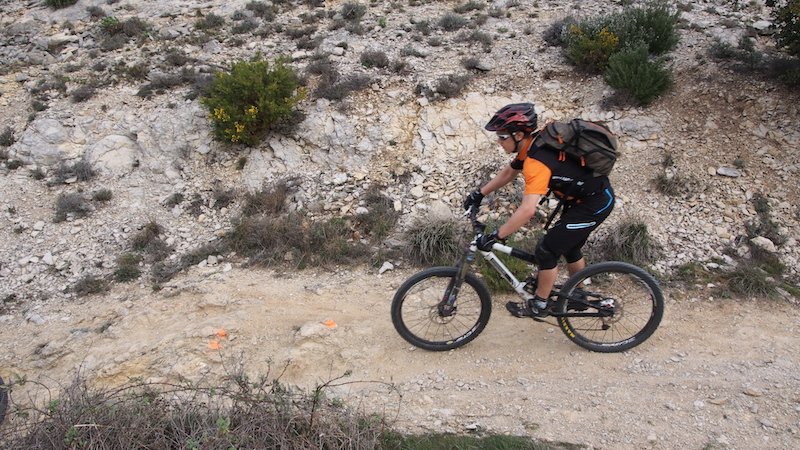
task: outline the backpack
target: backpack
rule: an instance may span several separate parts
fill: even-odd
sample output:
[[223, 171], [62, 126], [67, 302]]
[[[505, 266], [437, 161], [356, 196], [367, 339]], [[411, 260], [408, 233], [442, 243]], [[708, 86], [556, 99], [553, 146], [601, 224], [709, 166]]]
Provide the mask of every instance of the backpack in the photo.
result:
[[563, 161], [568, 157], [587, 169], [592, 171], [592, 175], [596, 177], [610, 174], [616, 160], [618, 151], [618, 139], [609, 129], [600, 123], [579, 119], [574, 119], [569, 122], [550, 122], [541, 130], [531, 146], [532, 151], [541, 147], [549, 148], [559, 152], [559, 160]]

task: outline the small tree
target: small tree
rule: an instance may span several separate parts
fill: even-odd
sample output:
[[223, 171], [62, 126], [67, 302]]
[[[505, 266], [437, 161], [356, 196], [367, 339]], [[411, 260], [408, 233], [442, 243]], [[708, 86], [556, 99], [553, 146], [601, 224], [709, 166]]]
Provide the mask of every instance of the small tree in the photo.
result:
[[201, 101], [208, 108], [213, 125], [215, 137], [221, 141], [251, 145], [257, 144], [261, 139], [264, 132], [292, 116], [295, 106], [304, 96], [304, 91], [300, 88], [298, 79], [294, 71], [279, 58], [271, 67], [268, 62], [257, 58], [250, 61], [240, 61], [233, 64], [229, 73], [223, 72], [217, 73], [206, 95]]

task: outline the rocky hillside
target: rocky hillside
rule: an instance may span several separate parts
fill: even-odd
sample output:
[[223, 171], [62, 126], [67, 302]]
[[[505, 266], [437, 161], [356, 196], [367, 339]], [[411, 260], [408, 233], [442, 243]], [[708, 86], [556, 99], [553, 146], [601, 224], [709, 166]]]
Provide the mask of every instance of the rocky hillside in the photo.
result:
[[[770, 10], [760, 2], [682, 2], [680, 44], [668, 57], [676, 78], [674, 89], [646, 109], [619, 104], [601, 77], [580, 75], [567, 63], [560, 48], [546, 44], [542, 34], [555, 21], [570, 15], [591, 16], [621, 7], [598, 1], [365, 1], [363, 15], [353, 18], [352, 3], [337, 1], [206, 1], [169, 2], [81, 0], [64, 9], [51, 9], [41, 1], [6, 0], [0, 16], [0, 115], [5, 130], [1, 169], [0, 294], [8, 311], [29, 311], [37, 302], [74, 297], [72, 286], [87, 275], [107, 275], [138, 229], [151, 220], [159, 223], [175, 257], [217, 239], [229, 229], [241, 198], [222, 208], [215, 204], [215, 191], [245, 192], [290, 175], [298, 180], [291, 207], [314, 218], [365, 211], [364, 193], [377, 186], [402, 214], [398, 232], [416, 217], [457, 212], [462, 197], [506, 161], [482, 126], [494, 110], [511, 101], [534, 101], [545, 120], [580, 117], [607, 121], [620, 136], [625, 149], [612, 177], [619, 202], [611, 224], [632, 214], [642, 218], [665, 250], [655, 269], [663, 273], [695, 260], [712, 267], [732, 266], [750, 251], [745, 225], [759, 218], [752, 197], [763, 194], [783, 242], [763, 236], [755, 244], [779, 257], [795, 279], [800, 255], [795, 239], [800, 225], [797, 205], [800, 138], [798, 95], [768, 81], [746, 77], [719, 66], [707, 54], [717, 40], [736, 43], [741, 35], [751, 35], [759, 48], [772, 47], [772, 39], [753, 30], [769, 31]], [[271, 58], [288, 55], [294, 68], [306, 77], [309, 95], [300, 107], [306, 117], [285, 133], [271, 135], [257, 148], [234, 147], [212, 141], [207, 113], [197, 100], [198, 89], [213, 71], [258, 54]], [[324, 54], [340, 74], [370, 81], [340, 101], [314, 96], [317, 78], [305, 70]], [[84, 218], [69, 214], [54, 222], [56, 198], [77, 193], [87, 198], [104, 189], [111, 191], [111, 201], [90, 201]], [[463, 89], [449, 96], [428, 95], [445, 76], [473, 76]], [[391, 65], [367, 68], [360, 60], [366, 51], [385, 53]], [[680, 180], [676, 194], [667, 196], [653, 186], [656, 178]], [[225, 271], [241, 262], [230, 255], [214, 255], [200, 264], [219, 264]], [[447, 31], [442, 20], [447, 13], [460, 16], [473, 26]], [[515, 198], [511, 190], [494, 203], [496, 214], [506, 215]], [[98, 174], [86, 180], [64, 167], [89, 166]], [[388, 243], [400, 246], [399, 234]], [[23, 319], [10, 313], [7, 322]]]

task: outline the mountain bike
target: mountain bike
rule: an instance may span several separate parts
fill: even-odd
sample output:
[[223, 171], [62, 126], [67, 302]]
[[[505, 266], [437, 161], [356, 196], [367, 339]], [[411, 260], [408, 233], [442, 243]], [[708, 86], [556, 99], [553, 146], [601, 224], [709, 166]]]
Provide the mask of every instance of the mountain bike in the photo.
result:
[[[494, 244], [491, 251], [478, 251], [476, 241], [485, 232], [485, 225], [477, 220], [477, 209], [473, 208], [468, 213], [475, 236], [453, 267], [433, 267], [414, 274], [398, 288], [391, 305], [391, 316], [394, 327], [405, 340], [417, 347], [433, 351], [445, 351], [463, 346], [475, 339], [485, 328], [490, 318], [492, 307], [491, 295], [484, 281], [470, 269], [479, 253], [488, 263], [514, 290], [525, 301], [534, 297], [524, 289], [526, 282], [518, 280], [494, 252], [500, 252], [533, 264], [536, 258], [528, 252], [499, 243]], [[552, 303], [548, 312], [562, 331], [572, 342], [590, 351], [603, 352], [621, 352], [637, 346], [649, 338], [659, 326], [664, 310], [663, 294], [656, 280], [644, 270], [634, 265], [618, 261], [608, 261], [590, 265], [571, 276], [562, 284], [557, 284], [549, 297]], [[551, 323], [541, 318], [533, 318], [537, 321]]]

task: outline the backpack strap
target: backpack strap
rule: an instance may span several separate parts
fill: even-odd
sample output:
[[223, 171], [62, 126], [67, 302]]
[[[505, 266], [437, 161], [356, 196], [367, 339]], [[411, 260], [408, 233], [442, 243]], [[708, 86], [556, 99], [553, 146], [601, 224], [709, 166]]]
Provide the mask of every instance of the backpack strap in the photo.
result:
[[544, 227], [545, 232], [550, 226], [550, 225], [557, 214], [559, 213], [563, 206], [565, 201], [562, 197], [560, 200], [559, 198], [559, 202], [557, 205], [548, 217], [548, 219]]

